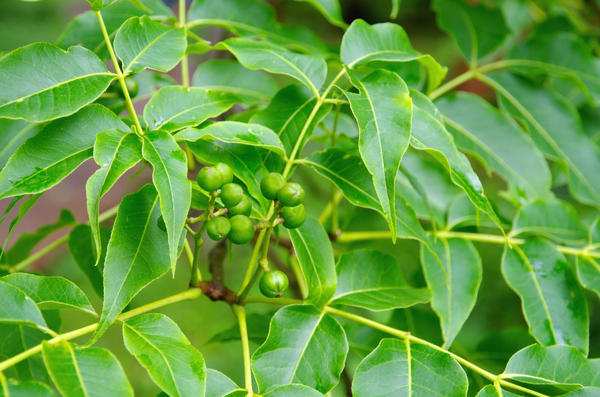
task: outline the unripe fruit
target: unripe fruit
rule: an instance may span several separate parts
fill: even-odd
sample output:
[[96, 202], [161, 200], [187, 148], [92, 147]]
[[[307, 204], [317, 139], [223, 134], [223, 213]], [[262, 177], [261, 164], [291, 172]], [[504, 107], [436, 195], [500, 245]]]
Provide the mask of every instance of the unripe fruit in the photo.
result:
[[234, 183], [227, 183], [221, 187], [221, 193], [220, 197], [226, 207], [230, 208], [235, 206], [241, 202], [244, 196], [243, 189], [238, 185]]
[[236, 205], [228, 208], [228, 213], [230, 216], [241, 215], [246, 215], [246, 216], [250, 215], [252, 207], [252, 204], [249, 198], [245, 195], [244, 195], [239, 203]]
[[281, 297], [283, 293], [288, 289], [289, 283], [287, 276], [281, 271], [276, 270], [265, 273], [262, 277], [259, 284], [260, 290], [263, 295], [267, 297], [274, 298]]
[[[125, 80], [125, 84], [129, 93], [130, 97], [131, 98], [132, 98], [136, 97], [139, 91], [139, 86], [137, 82], [134, 78], [130, 77], [126, 77]], [[125, 97], [122, 91], [122, 90], [121, 91], [121, 96]]]
[[231, 227], [230, 221], [224, 217], [216, 217], [208, 221], [206, 230], [209, 237], [213, 240], [218, 241], [224, 238], [230, 233]]
[[233, 181], [233, 172], [232, 170], [227, 164], [223, 163], [216, 163], [215, 168], [220, 172], [222, 176], [223, 184], [230, 183]]
[[275, 200], [279, 191], [285, 184], [285, 180], [281, 174], [272, 172], [263, 178], [260, 185], [261, 191], [264, 197], [271, 200]]
[[282, 215], [284, 219], [283, 225], [288, 229], [292, 229], [296, 228], [300, 226], [305, 222], [306, 218], [306, 212], [303, 204], [292, 207], [282, 207]]
[[277, 198], [282, 205], [287, 206], [296, 206], [303, 203], [305, 194], [303, 188], [299, 184], [295, 183], [287, 183], [277, 192]]
[[253, 239], [255, 231], [253, 222], [245, 215], [236, 215], [230, 218], [231, 228], [228, 237], [233, 243], [238, 244], [243, 244], [247, 243]]
[[201, 169], [198, 173], [197, 177], [197, 181], [200, 187], [210, 192], [214, 191], [220, 188], [224, 184], [222, 172], [215, 167], [208, 166]]
[[166, 226], [163, 218], [161, 214], [157, 220], [157, 224], [158, 228], [164, 232], [166, 232]]

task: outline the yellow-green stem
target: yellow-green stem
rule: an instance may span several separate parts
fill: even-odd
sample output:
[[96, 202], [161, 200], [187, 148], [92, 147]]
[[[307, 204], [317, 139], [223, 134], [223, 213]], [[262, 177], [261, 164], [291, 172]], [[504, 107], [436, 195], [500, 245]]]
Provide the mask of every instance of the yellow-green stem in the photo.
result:
[[[189, 63], [187, 54], [184, 54], [181, 61], [181, 75], [182, 85], [188, 88], [190, 84], [189, 77]], [[186, 14], [186, 0], [179, 0], [178, 5], [178, 23], [180, 27], [186, 31], [186, 41], [187, 39]]]
[[118, 79], [125, 98], [125, 100], [128, 111], [133, 119], [138, 135], [143, 135], [144, 133], [133, 104], [125, 82], [125, 77], [121, 69], [117, 59], [108, 33], [102, 16], [101, 11], [95, 11], [96, 15], [108, 50]]
[[244, 369], [245, 388], [248, 392], [247, 396], [250, 397], [254, 396], [253, 391], [251, 363], [248, 333], [247, 329], [245, 307], [238, 305], [233, 305], [232, 309], [237, 318], [239, 326], [241, 339]]
[[246, 296], [250, 289], [252, 280], [257, 268], [260, 252], [261, 247], [266, 234], [266, 229], [262, 229], [259, 233], [250, 259], [248, 265], [245, 276], [237, 295], [239, 297], [242, 299]]
[[[184, 291], [142, 306], [121, 314], [117, 316], [117, 320], [123, 321], [136, 316], [170, 304], [182, 301], [195, 299], [203, 294], [199, 289], [189, 289]], [[41, 343], [23, 352], [4, 361], [0, 362], [0, 372], [40, 352], [42, 348]], [[90, 333], [96, 330], [98, 323], [95, 323], [57, 336], [47, 341], [49, 343], [54, 343], [65, 340], [70, 340]]]

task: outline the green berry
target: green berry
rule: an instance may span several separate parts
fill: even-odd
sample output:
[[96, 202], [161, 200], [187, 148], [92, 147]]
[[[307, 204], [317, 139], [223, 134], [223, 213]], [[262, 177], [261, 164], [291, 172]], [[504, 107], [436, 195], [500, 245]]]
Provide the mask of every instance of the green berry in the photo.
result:
[[285, 180], [281, 174], [272, 172], [263, 178], [260, 185], [261, 191], [264, 197], [271, 200], [275, 200], [279, 191], [285, 184]]
[[282, 271], [274, 270], [276, 271], [271, 271], [264, 274], [261, 279], [259, 285], [261, 293], [267, 297], [274, 298], [281, 297], [283, 293], [288, 289], [289, 283], [287, 276]]
[[223, 178], [223, 174], [216, 167], [212, 167], [208, 166], [203, 168], [198, 172], [197, 179], [199, 186], [204, 189], [210, 192], [214, 191], [220, 188], [224, 184]]
[[[126, 77], [125, 80], [125, 84], [129, 93], [130, 97], [131, 98], [132, 98], [136, 97], [139, 91], [139, 86], [137, 82], [134, 78], [130, 77]], [[124, 95], [121, 90], [121, 95], [124, 96]]]
[[162, 214], [157, 220], [157, 224], [158, 228], [164, 232], [166, 232], [166, 226]]
[[230, 218], [231, 228], [228, 237], [233, 243], [238, 244], [243, 244], [247, 243], [253, 239], [255, 231], [253, 223], [249, 217], [245, 215], [236, 215]]
[[299, 184], [295, 183], [287, 183], [277, 192], [277, 198], [282, 205], [291, 207], [292, 206], [296, 206], [303, 203], [305, 194], [303, 188]]
[[224, 217], [215, 217], [208, 221], [206, 230], [209, 237], [213, 240], [218, 241], [224, 238], [230, 233], [231, 227], [230, 221]]
[[283, 207], [282, 214], [284, 221], [283, 225], [288, 229], [292, 229], [296, 228], [300, 226], [305, 222], [306, 218], [306, 212], [304, 206], [301, 204], [296, 206], [290, 207]]
[[220, 197], [226, 207], [230, 208], [235, 206], [241, 202], [244, 196], [243, 189], [238, 184], [232, 183], [227, 183], [221, 187], [221, 193]]
[[233, 181], [233, 172], [232, 170], [227, 164], [223, 163], [216, 163], [215, 168], [222, 174], [223, 184], [230, 183]]
[[252, 204], [249, 198], [245, 195], [244, 195], [241, 200], [237, 205], [230, 207], [228, 207], [228, 213], [230, 216], [241, 215], [246, 215], [246, 216], [250, 215], [252, 208]]

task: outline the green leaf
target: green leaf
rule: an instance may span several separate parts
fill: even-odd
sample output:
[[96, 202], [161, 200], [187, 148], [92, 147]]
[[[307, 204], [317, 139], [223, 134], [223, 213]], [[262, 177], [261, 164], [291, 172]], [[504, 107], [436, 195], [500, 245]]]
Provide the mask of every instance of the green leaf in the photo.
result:
[[97, 262], [99, 262], [102, 256], [102, 248], [99, 221], [98, 221], [100, 201], [103, 196], [108, 192], [121, 176], [140, 161], [142, 157], [140, 140], [135, 133], [127, 133], [117, 130], [109, 130], [97, 135], [94, 147], [94, 160], [100, 167], [93, 175], [89, 177], [86, 184], [87, 210], [89, 222], [94, 240]]
[[72, 282], [62, 277], [54, 276], [42, 276], [26, 273], [15, 273], [2, 277], [0, 280], [17, 288], [34, 301], [40, 310], [57, 309], [76, 309], [97, 315], [84, 292], [76, 285]]
[[[294, 84], [283, 88], [274, 96], [267, 107], [253, 116], [250, 121], [270, 128], [277, 133], [285, 149], [287, 156], [290, 156], [292, 151], [298, 140], [301, 132], [309, 117], [317, 101], [313, 94], [305, 87]], [[320, 108], [312, 121], [307, 128], [303, 140], [300, 144], [298, 154], [301, 154], [303, 147], [313, 133], [316, 127], [330, 111], [331, 106], [326, 104]]]
[[9, 159], [19, 146], [29, 138], [35, 135], [39, 130], [40, 126], [38, 125], [28, 123], [22, 120], [0, 119], [0, 131], [3, 131], [0, 135], [0, 170], [4, 167]]
[[260, 69], [273, 73], [282, 74], [289, 76], [297, 80], [311, 90], [315, 96], [318, 96], [318, 92], [326, 78], [327, 72], [327, 67], [324, 60], [315, 56], [295, 53], [287, 50], [284, 48], [265, 41], [258, 41], [242, 38], [230, 38], [220, 44], [235, 56], [242, 65], [249, 69], [255, 70]]
[[567, 203], [556, 199], [546, 200], [539, 199], [522, 207], [521, 208], [514, 220], [510, 236], [529, 235], [535, 235], [547, 237], [562, 242], [570, 244], [582, 243], [586, 241], [588, 237], [588, 233], [585, 227], [581, 222], [574, 208]]
[[317, 391], [307, 386], [299, 384], [291, 384], [287, 385], [281, 386], [275, 388], [263, 395], [266, 397], [323, 397], [323, 395]]
[[291, 305], [280, 309], [272, 318], [268, 337], [264, 344], [256, 350], [252, 358], [252, 367], [261, 393], [271, 390], [275, 386], [291, 383], [300, 383], [311, 387], [323, 393], [328, 392], [337, 384], [349, 349], [343, 329], [335, 319], [312, 306], [306, 305]]
[[165, 131], [170, 132], [186, 127], [190, 127], [198, 125], [209, 118], [217, 116], [226, 111], [239, 100], [235, 95], [225, 92], [219, 92], [197, 87], [187, 88], [188, 87], [171, 86], [162, 88], [154, 94], [144, 109], [143, 115], [147, 125], [152, 129], [161, 129]]
[[253, 105], [271, 99], [278, 89], [277, 83], [267, 74], [261, 71], [249, 70], [233, 60], [223, 59], [211, 59], [200, 64], [194, 73], [193, 78], [193, 85], [199, 87], [215, 91], [228, 92], [235, 95], [248, 105]]
[[334, 148], [330, 148], [323, 151], [313, 153], [307, 158], [302, 160], [302, 164], [309, 166], [321, 175], [333, 182], [341, 191], [346, 199], [354, 205], [375, 210], [383, 215], [383, 211], [379, 202], [373, 185], [373, 181], [361, 158], [357, 155], [347, 153], [340, 149]]
[[152, 378], [159, 387], [173, 397], [194, 396], [203, 396], [205, 390], [206, 370], [204, 360], [199, 351], [194, 348], [173, 320], [163, 314], [145, 314], [133, 318], [123, 323], [123, 336], [125, 345], [129, 352], [134, 355], [149, 373]]
[[511, 31], [507, 26], [502, 12], [499, 8], [493, 9], [487, 7], [483, 4], [473, 5], [464, 0], [435, 0], [432, 5], [437, 15], [437, 22], [439, 27], [452, 36], [464, 58], [474, 64], [479, 60], [490, 54], [504, 43]]
[[[52, 337], [36, 328], [32, 328], [21, 323], [9, 323], [7, 324], [0, 324], [0, 334], [2, 337], [0, 340], [0, 357], [7, 359], [21, 353], [42, 343], [42, 341]], [[48, 382], [50, 380], [40, 355], [34, 355], [14, 365], [14, 373], [19, 380], [37, 380], [43, 382]], [[4, 373], [8, 376], [8, 371]]]
[[340, 304], [360, 307], [377, 311], [408, 307], [420, 303], [429, 302], [430, 292], [424, 288], [413, 288], [406, 283], [401, 269], [393, 256], [373, 250], [361, 250], [346, 253], [341, 256], [337, 265], [337, 289], [329, 304]]
[[42, 347], [43, 357], [49, 372], [57, 388], [63, 397], [97, 397], [114, 395], [115, 396], [133, 396], [133, 391], [120, 364], [110, 351], [105, 349], [92, 347], [88, 348], [74, 348], [67, 340], [55, 343], [43, 342]]
[[392, 233], [392, 240], [396, 239], [395, 188], [395, 181], [403, 154], [408, 148], [411, 132], [412, 102], [408, 92], [408, 88], [401, 78], [396, 74], [382, 70], [378, 70], [361, 80], [357, 80], [351, 72], [352, 83], [360, 90], [359, 94], [345, 92], [348, 99], [353, 113], [359, 125], [359, 151], [367, 169], [372, 176], [375, 189]]
[[[247, 315], [246, 319], [248, 331], [248, 337], [249, 341], [259, 344], [263, 343], [268, 333], [270, 320], [274, 313], [275, 312], [268, 312], [266, 313], [252, 313]], [[226, 343], [240, 340], [240, 330], [237, 323], [232, 326], [212, 336], [206, 343]]]
[[436, 103], [442, 113], [442, 118], [461, 150], [476, 156], [489, 171], [494, 171], [503, 176], [509, 185], [509, 194], [515, 203], [526, 200], [550, 196], [551, 175], [543, 156], [539, 151], [530, 137], [511, 119], [477, 95], [462, 92], [443, 96]]
[[70, 231], [68, 244], [70, 253], [78, 266], [88, 279], [99, 297], [103, 298], [103, 272], [107, 246], [111, 235], [111, 229], [106, 227], [100, 227], [100, 234], [102, 247], [99, 261], [97, 260], [95, 247], [90, 226], [86, 225], [78, 225]]
[[310, 4], [320, 12], [330, 23], [339, 27], [344, 28], [348, 26], [343, 20], [341, 7], [338, 0], [295, 0], [297, 1], [306, 2]]
[[519, 395], [510, 392], [502, 389], [501, 394], [500, 394], [494, 385], [488, 385], [479, 391], [479, 393], [475, 396], [478, 397], [519, 397]]
[[411, 94], [414, 102], [413, 111], [411, 146], [418, 150], [426, 151], [446, 168], [455, 184], [463, 189], [475, 206], [490, 216], [496, 225], [502, 225], [491, 204], [486, 196], [478, 176], [473, 170], [468, 160], [458, 149], [451, 134], [446, 130], [440, 119], [439, 112], [427, 97], [412, 89]]
[[206, 369], [206, 390], [205, 397], [224, 397], [224, 396], [238, 388], [238, 386], [228, 377], [222, 373], [216, 370], [212, 369]]
[[154, 131], [143, 135], [143, 156], [153, 167], [153, 182], [159, 195], [161, 212], [165, 223], [168, 237], [170, 259], [173, 273], [179, 256], [179, 247], [182, 237], [185, 232], [184, 228], [191, 202], [191, 184], [187, 177], [187, 158], [184, 151], [178, 146], [173, 136], [163, 131]]
[[[6, 382], [6, 392], [3, 387], [0, 387], [0, 397], [54, 397], [55, 393], [47, 385], [34, 381], [17, 382], [17, 381], [11, 379]], [[1, 386], [2, 379], [0, 379], [0, 384]]]
[[67, 176], [92, 155], [92, 148], [97, 134], [110, 129], [126, 129], [127, 127], [116, 115], [101, 105], [93, 104], [69, 117], [54, 121], [46, 125], [41, 131], [18, 148], [0, 173], [0, 198], [10, 197], [25, 194], [39, 193], [51, 188]]
[[[72, 114], [93, 101], [106, 89], [114, 77], [97, 56], [85, 48], [73, 47], [66, 51], [48, 43], [36, 43], [18, 49], [0, 58], [0, 117], [20, 118], [33, 122], [40, 122], [54, 119]], [[45, 65], [41, 69], [38, 65]]]
[[184, 56], [187, 44], [184, 28], [177, 29], [171, 26], [152, 20], [147, 16], [129, 18], [117, 31], [114, 41], [114, 49], [119, 58], [123, 61], [123, 74], [134, 73], [147, 68], [165, 72], [169, 71], [179, 63], [180, 59]]
[[263, 153], [256, 147], [245, 145], [232, 144], [216, 141], [210, 142], [203, 140], [199, 140], [187, 144], [199, 161], [204, 164], [216, 164], [220, 162], [225, 163], [231, 167], [235, 176], [241, 180], [246, 186], [251, 197], [254, 198], [257, 204], [252, 207], [259, 212], [263, 218], [266, 214], [270, 204], [264, 197], [261, 192], [259, 182], [270, 172], [265, 166], [263, 160]]
[[511, 357], [502, 376], [530, 385], [542, 385], [546, 384], [560, 386], [563, 391], [573, 390], [585, 386], [600, 386], [600, 359], [588, 359], [578, 350], [572, 347], [561, 345], [546, 347], [533, 345], [521, 350]]
[[274, 152], [278, 154], [282, 157], [285, 157], [285, 153], [284, 148], [277, 134], [268, 128], [258, 124], [249, 124], [232, 121], [221, 121], [209, 125], [201, 129], [187, 129], [180, 132], [175, 135], [176, 141], [184, 141], [193, 142], [202, 139], [211, 141], [215, 140], [227, 143], [260, 147]]
[[588, 335], [589, 322], [587, 304], [583, 290], [579, 285], [570, 264], [566, 261], [563, 255], [549, 242], [539, 239], [527, 240], [525, 245], [506, 248], [502, 260], [502, 272], [509, 286], [518, 294], [522, 301], [523, 313], [528, 324], [530, 332], [542, 345], [567, 344], [574, 346], [585, 352], [588, 350]]
[[447, 240], [438, 238], [432, 244], [438, 259], [429, 251], [421, 247], [421, 258], [424, 274], [432, 295], [432, 300], [431, 304], [433, 309], [439, 317], [444, 339], [444, 346], [449, 348], [466, 321], [475, 305], [479, 288], [482, 278], [482, 265], [478, 252], [470, 241], [459, 239], [451, 239]]
[[147, 185], [137, 192], [126, 196], [120, 204], [108, 247], [104, 268], [104, 297], [102, 314], [93, 341], [97, 341], [118, 315], [138, 292], [151, 282], [161, 276], [170, 269], [169, 249], [167, 235], [158, 225], [158, 219], [161, 214], [158, 194], [152, 185]]
[[289, 234], [304, 278], [308, 287], [309, 292], [307, 300], [317, 306], [324, 305], [334, 294], [336, 287], [336, 278], [335, 263], [332, 246], [326, 233], [322, 225], [315, 219], [311, 217], [307, 217], [305, 223], [298, 228], [289, 230]]
[[0, 300], [2, 304], [0, 307], [0, 323], [15, 323], [37, 328], [41, 330], [47, 330], [48, 328], [44, 319], [39, 309], [33, 300], [18, 288], [4, 281], [0, 280]]
[[[39, 243], [55, 232], [74, 225], [76, 221], [73, 215], [69, 210], [63, 209], [60, 213], [56, 223], [41, 226], [33, 233], [28, 232], [22, 233], [14, 244], [4, 253], [7, 263], [11, 265], [15, 265], [30, 256], [31, 252], [37, 245]], [[23, 204], [20, 209], [21, 211], [23, 208]]]
[[543, 88], [536, 86], [521, 78], [507, 73], [497, 73], [492, 75], [493, 80], [503, 87], [493, 87], [500, 92], [500, 104], [513, 115], [523, 119], [530, 128], [532, 137], [538, 146], [545, 154], [558, 160], [568, 169], [567, 173], [570, 191], [577, 200], [590, 205], [597, 206], [600, 201], [600, 175], [597, 171], [600, 167], [600, 147], [594, 144], [583, 132], [580, 119], [574, 107], [565, 99]]
[[355, 19], [343, 36], [340, 53], [342, 61], [351, 68], [375, 61], [392, 62], [408, 62], [417, 61], [425, 67], [428, 73], [428, 86], [430, 91], [438, 86], [445, 76], [447, 69], [439, 64], [429, 55], [421, 54], [413, 49], [406, 33], [400, 26], [390, 23], [383, 23], [371, 25], [360, 19]]
[[292, 47], [308, 53], [321, 54], [327, 53], [328, 49], [316, 34], [306, 28], [279, 24], [275, 18], [275, 11], [272, 6], [260, 0], [194, 0], [188, 12], [188, 26], [192, 27], [209, 25], [218, 26], [240, 36], [256, 36], [265, 37], [274, 42], [287, 47]]
[[576, 259], [577, 273], [578, 278], [582, 285], [586, 288], [593, 291], [600, 296], [600, 264], [597, 259], [589, 257], [579, 257], [579, 255]]
[[[78, 15], [72, 20], [69, 23], [57, 41], [57, 45], [65, 49], [75, 45], [80, 45], [93, 51], [103, 59], [109, 58], [109, 54], [103, 36], [96, 14], [92, 11], [88, 11]], [[172, 12], [165, 4], [162, 0], [117, 0], [108, 6], [102, 9], [102, 15], [109, 35], [113, 37], [120, 26], [129, 18], [133, 16], [151, 15], [155, 19], [166, 19], [174, 16]]]
[[393, 396], [420, 397], [432, 396], [455, 397], [465, 397], [468, 386], [467, 377], [464, 371], [456, 361], [448, 355], [421, 344], [411, 344], [405, 341], [394, 339], [383, 339], [375, 350], [362, 360], [356, 370], [352, 384], [353, 396], [360, 397], [374, 396], [389, 397]]

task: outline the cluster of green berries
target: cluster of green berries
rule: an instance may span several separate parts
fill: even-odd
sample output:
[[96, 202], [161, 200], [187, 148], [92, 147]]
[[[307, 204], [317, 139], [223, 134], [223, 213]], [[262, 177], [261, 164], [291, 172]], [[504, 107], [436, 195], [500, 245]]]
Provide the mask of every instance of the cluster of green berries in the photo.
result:
[[277, 200], [282, 205], [280, 212], [284, 221], [283, 225], [290, 229], [296, 228], [302, 225], [306, 218], [306, 212], [303, 204], [305, 195], [303, 188], [299, 184], [291, 182], [286, 182], [282, 175], [278, 173], [270, 173], [262, 179], [260, 187], [264, 197], [271, 200]]
[[227, 237], [230, 241], [236, 244], [245, 244], [252, 240], [254, 236], [255, 230], [253, 222], [249, 217], [252, 209], [252, 204], [249, 198], [245, 195], [241, 186], [233, 182], [233, 172], [227, 164], [219, 163], [214, 166], [205, 167], [200, 170], [197, 176], [197, 181], [199, 186], [215, 195], [219, 195], [223, 203], [227, 209], [227, 216], [217, 216], [208, 220], [206, 228], [206, 232], [211, 239], [218, 241]]

